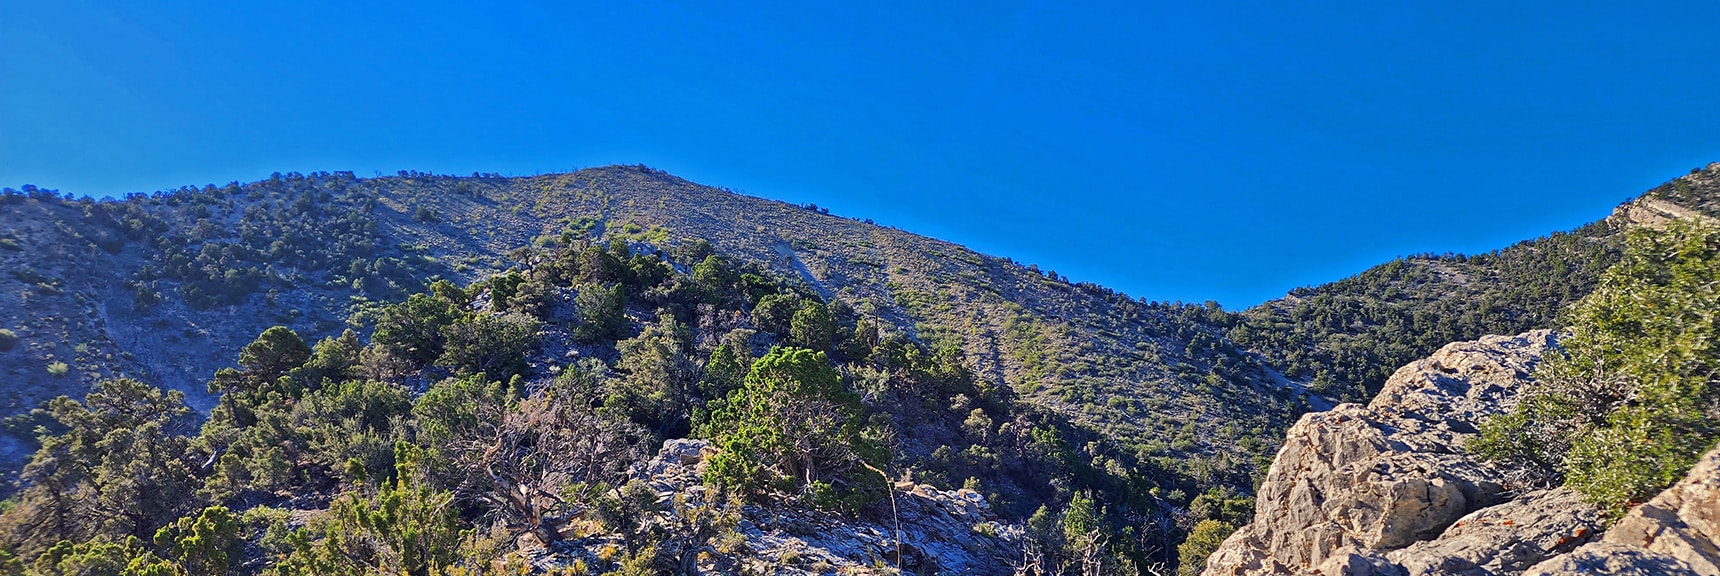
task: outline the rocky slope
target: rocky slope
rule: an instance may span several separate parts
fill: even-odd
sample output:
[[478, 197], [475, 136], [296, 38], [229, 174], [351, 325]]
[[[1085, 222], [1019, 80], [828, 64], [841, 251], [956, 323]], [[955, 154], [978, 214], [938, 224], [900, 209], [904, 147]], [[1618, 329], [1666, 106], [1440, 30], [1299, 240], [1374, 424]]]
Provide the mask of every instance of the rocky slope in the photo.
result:
[[1606, 530], [1601, 512], [1566, 489], [1530, 490], [1511, 484], [1507, 475], [1465, 454], [1462, 447], [1486, 419], [1509, 410], [1525, 390], [1535, 365], [1555, 341], [1549, 331], [1452, 344], [1396, 372], [1369, 405], [1344, 404], [1328, 412], [1306, 415], [1292, 427], [1261, 488], [1254, 521], [1236, 532], [1209, 558], [1205, 575], [1310, 574], [1334, 575], [1673, 574], [1719, 574], [1715, 545], [1720, 529], [1720, 450], [1709, 454], [1686, 479]]
[[1647, 574], [1720, 576], [1720, 447], [1704, 456], [1684, 479], [1648, 502], [1636, 508], [1615, 524], [1596, 542], [1589, 543], [1567, 555], [1545, 561], [1529, 569], [1526, 574], [1541, 576], [1592, 574]]
[[[1614, 252], [1605, 224], [1527, 242], [1489, 255], [1410, 257], [1234, 315], [1211, 305], [1145, 302], [1049, 271], [889, 227], [686, 181], [649, 168], [617, 166], [530, 177], [446, 176], [412, 173], [361, 179], [349, 173], [279, 174], [255, 183], [171, 190], [117, 200], [75, 200], [29, 187], [0, 201], [0, 326], [20, 335], [16, 349], [0, 352], [0, 374], [13, 383], [0, 393], [0, 417], [21, 414], [58, 394], [80, 396], [95, 380], [124, 374], [186, 392], [191, 404], [206, 409], [213, 400], [203, 383], [268, 325], [284, 324], [313, 339], [340, 333], [343, 318], [370, 302], [396, 300], [438, 277], [472, 281], [518, 264], [515, 250], [578, 238], [617, 239], [666, 250], [696, 239], [884, 319], [925, 342], [962, 349], [978, 375], [1103, 433], [1125, 457], [1150, 456], [1169, 468], [1192, 462], [1207, 477], [1246, 487], [1254, 459], [1267, 456], [1295, 415], [1323, 401], [1301, 393], [1309, 385], [1322, 394], [1368, 397], [1392, 367], [1455, 340], [1550, 326], [1555, 310], [1584, 293]], [[1661, 200], [1705, 209], [1720, 193], [1720, 168], [1710, 168], [1650, 191]], [[34, 424], [18, 421], [14, 430], [26, 437]]]
[[[362, 180], [349, 174], [277, 175], [265, 181], [96, 201], [37, 192], [0, 195], [0, 325], [15, 330], [18, 344], [0, 352], [0, 416], [21, 414], [56, 394], [79, 395], [98, 379], [124, 374], [186, 392], [196, 408], [212, 405], [203, 383], [266, 327], [286, 324], [313, 341], [351, 326], [364, 337], [378, 309], [443, 277], [467, 283], [531, 261], [533, 251], [592, 239], [642, 253], [665, 252], [683, 274], [691, 262], [672, 255], [702, 239], [756, 271], [889, 324], [884, 329], [956, 354], [982, 385], [1081, 428], [1069, 435], [1070, 463], [1128, 481], [1154, 515], [1195, 507], [1195, 496], [1223, 486], [1245, 503], [1263, 460], [1298, 414], [1329, 405], [1305, 391], [1335, 373], [1365, 391], [1377, 367], [1488, 331], [1547, 327], [1556, 309], [1580, 295], [1608, 260], [1613, 228], [1605, 223], [1478, 257], [1416, 258], [1236, 315], [1209, 305], [1148, 303], [1050, 272], [887, 227], [699, 185], [644, 167], [611, 167], [532, 177], [402, 175]], [[1244, 529], [1245, 545], [1220, 554], [1240, 570], [1319, 566], [1331, 562], [1386, 566], [1524, 566], [1540, 559], [1530, 548], [1582, 544], [1593, 531], [1587, 517], [1554, 517], [1570, 494], [1528, 494], [1454, 524], [1457, 517], [1511, 497], [1502, 478], [1448, 448], [1503, 405], [1544, 342], [1485, 342], [1448, 354], [1452, 376], [1390, 381], [1373, 407], [1349, 406], [1315, 417], [1315, 428], [1294, 429], [1287, 450], [1326, 454], [1304, 471], [1327, 478], [1334, 487], [1314, 490], [1270, 478], [1260, 492], [1262, 514], [1305, 520], [1295, 532]], [[959, 572], [988, 571], [1011, 552], [1008, 527], [962, 503], [977, 494], [898, 485], [901, 509], [929, 528], [903, 538], [926, 566]], [[909, 563], [913, 558], [884, 558], [881, 523], [839, 523], [808, 517], [782, 524], [778, 511], [748, 511], [749, 558], [813, 558], [824, 567]], [[987, 462], [985, 452], [942, 439], [913, 449], [930, 454], [949, 443], [943, 462]], [[1703, 196], [1719, 181], [1706, 172], [1679, 180], [1687, 194]], [[5, 422], [14, 437], [28, 437], [39, 422], [22, 416]], [[0, 439], [0, 455], [14, 462], [29, 446]], [[657, 482], [666, 495], [697, 492], [688, 475], [681, 484]], [[1001, 516], [1024, 517], [1008, 498], [993, 497]], [[1493, 382], [1480, 391], [1449, 388], [1472, 377]], [[1534, 534], [1496, 528], [1527, 523], [1549, 527]], [[948, 489], [961, 478], [912, 477]], [[1185, 528], [1163, 528], [1166, 551]], [[1456, 413], [1439, 403], [1455, 398], [1469, 403]], [[1449, 526], [1450, 538], [1426, 542]]]
[[[725, 544], [726, 550], [707, 549], [701, 561], [708, 570], [720, 563], [745, 573], [791, 575], [838, 574], [889, 574], [894, 569], [923, 574], [1009, 574], [1020, 561], [1023, 527], [1005, 522], [992, 512], [984, 496], [969, 489], [946, 491], [910, 482], [897, 482], [892, 497], [892, 515], [881, 517], [846, 517], [803, 510], [743, 506], [735, 528], [742, 540]], [[654, 521], [662, 526], [685, 525], [702, 510], [685, 504], [686, 498], [709, 493], [700, 478], [709, 457], [717, 450], [703, 440], [673, 440], [634, 474], [657, 491], [662, 510]], [[528, 539], [520, 540], [522, 550], [539, 568], [556, 569], [573, 566], [614, 536], [566, 539], [549, 548]]]
[[362, 180], [348, 173], [288, 174], [249, 184], [183, 189], [105, 201], [73, 200], [43, 192], [8, 194], [0, 205], [0, 288], [0, 325], [19, 334], [17, 349], [0, 353], [0, 374], [15, 384], [0, 392], [0, 417], [21, 414], [60, 393], [78, 397], [96, 380], [125, 374], [186, 392], [190, 403], [206, 410], [214, 399], [203, 386], [214, 370], [230, 365], [238, 350], [271, 324], [287, 325], [313, 341], [345, 329], [340, 320], [374, 302], [398, 300], [438, 277], [470, 282], [519, 264], [516, 250], [576, 239], [619, 240], [666, 252], [696, 240], [879, 318], [929, 345], [962, 349], [976, 374], [989, 384], [1007, 387], [1108, 437], [1123, 458], [1161, 457], [1168, 466], [1195, 459], [1243, 484], [1252, 461], [1306, 404], [1283, 378], [1222, 336], [1224, 313], [1213, 307], [1149, 303], [1030, 266], [900, 230], [695, 183], [644, 167], [606, 167], [570, 173], [516, 178], [411, 174]]

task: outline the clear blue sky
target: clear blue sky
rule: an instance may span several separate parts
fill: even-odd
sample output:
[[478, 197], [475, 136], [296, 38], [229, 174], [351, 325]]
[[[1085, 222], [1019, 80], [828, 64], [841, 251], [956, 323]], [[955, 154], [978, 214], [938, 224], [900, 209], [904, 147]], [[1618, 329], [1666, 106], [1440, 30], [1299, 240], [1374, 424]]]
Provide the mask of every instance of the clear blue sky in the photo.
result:
[[483, 4], [305, 2], [148, 4], [0, 0], [0, 185], [34, 184], [95, 197], [318, 170], [540, 173], [613, 163], [647, 163], [693, 180], [880, 221], [1154, 299], [1207, 300], [1239, 308], [1406, 253], [1488, 250], [1601, 217], [1624, 198], [1720, 157], [1720, 10], [1714, 3], [1288, 2], [1137, 2], [687, 3]]

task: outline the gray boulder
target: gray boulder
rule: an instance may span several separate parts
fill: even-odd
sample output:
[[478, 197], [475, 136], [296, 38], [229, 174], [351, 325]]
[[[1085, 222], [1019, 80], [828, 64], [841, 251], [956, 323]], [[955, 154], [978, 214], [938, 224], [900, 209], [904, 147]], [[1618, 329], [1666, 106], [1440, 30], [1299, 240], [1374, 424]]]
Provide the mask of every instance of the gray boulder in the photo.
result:
[[1474, 576], [1519, 573], [1552, 555], [1567, 553], [1598, 537], [1603, 513], [1596, 507], [1581, 500], [1581, 495], [1564, 488], [1531, 492], [1505, 503], [1475, 511], [1454, 523], [1436, 538], [1386, 553], [1386, 557], [1402, 568], [1410, 576], [1444, 574]]
[[1720, 576], [1720, 447], [1702, 457], [1684, 479], [1647, 502], [1635, 508], [1606, 531], [1600, 542], [1586, 545], [1567, 556], [1538, 564], [1526, 573], [1537, 575], [1599, 574], [1696, 574], [1704, 576]]
[[1602, 511], [1567, 489], [1536, 490], [1512, 496], [1500, 472], [1465, 455], [1463, 445], [1488, 418], [1511, 409], [1526, 389], [1535, 364], [1554, 342], [1551, 333], [1539, 331], [1512, 337], [1494, 337], [1449, 345], [1430, 357], [1401, 368], [1367, 407], [1347, 403], [1324, 413], [1309, 414], [1292, 427], [1257, 496], [1256, 516], [1210, 556], [1204, 575], [1317, 574], [1326, 576], [1515, 575], [1617, 575], [1720, 576], [1720, 447], [1702, 457], [1685, 478], [1605, 529]]
[[[1287, 432], [1287, 437], [1257, 495], [1256, 518], [1231, 536], [1210, 558], [1204, 574], [1234, 576], [1265, 574], [1358, 574], [1511, 573], [1577, 544], [1597, 531], [1598, 512], [1565, 493], [1537, 493], [1509, 500], [1501, 473], [1465, 454], [1463, 446], [1487, 419], [1510, 409], [1527, 387], [1536, 363], [1555, 342], [1550, 331], [1536, 331], [1514, 336], [1495, 336], [1448, 345], [1428, 358], [1400, 368], [1369, 405], [1343, 404], [1327, 412], [1306, 415]], [[1472, 512], [1509, 501], [1504, 507], [1463, 522]]]
[[1689, 566], [1672, 557], [1631, 546], [1626, 546], [1603, 541], [1586, 545], [1572, 553], [1548, 560], [1531, 568], [1524, 576], [1568, 576], [1591, 575], [1641, 576], [1698, 576]]

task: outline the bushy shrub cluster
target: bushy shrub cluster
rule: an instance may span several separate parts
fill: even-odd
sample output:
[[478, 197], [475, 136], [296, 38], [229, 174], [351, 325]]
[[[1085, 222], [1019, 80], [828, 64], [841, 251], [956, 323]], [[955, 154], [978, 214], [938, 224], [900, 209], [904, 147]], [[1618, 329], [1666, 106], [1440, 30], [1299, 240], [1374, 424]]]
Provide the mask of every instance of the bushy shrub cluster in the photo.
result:
[[1682, 220], [1669, 223], [1664, 229], [1642, 228], [1629, 233], [1623, 259], [1603, 275], [1598, 288], [1570, 310], [1565, 319], [1570, 331], [1560, 340], [1562, 350], [1547, 360], [1538, 372], [1538, 386], [1512, 413], [1489, 422], [1470, 449], [1485, 457], [1506, 462], [1524, 471], [1525, 482], [1543, 484], [1564, 483], [1617, 513], [1648, 498], [1681, 478], [1700, 455], [1720, 440], [1720, 321], [1720, 230], [1709, 224]]

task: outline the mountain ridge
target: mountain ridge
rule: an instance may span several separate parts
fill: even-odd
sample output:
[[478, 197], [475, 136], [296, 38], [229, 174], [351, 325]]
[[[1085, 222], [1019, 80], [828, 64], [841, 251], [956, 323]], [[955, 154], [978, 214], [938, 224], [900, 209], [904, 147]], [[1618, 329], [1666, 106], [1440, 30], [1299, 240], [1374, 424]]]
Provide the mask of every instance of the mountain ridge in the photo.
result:
[[[334, 319], [358, 297], [405, 293], [401, 286], [334, 287], [328, 276], [375, 284], [404, 283], [402, 276], [431, 275], [469, 282], [513, 266], [507, 254], [527, 245], [548, 245], [576, 234], [639, 241], [658, 249], [694, 238], [708, 240], [720, 250], [798, 280], [822, 295], [851, 300], [930, 344], [962, 347], [983, 378], [1022, 389], [1098, 427], [1121, 426], [1131, 435], [1166, 436], [1172, 423], [1150, 421], [1166, 406], [1134, 406], [1134, 400], [1200, 393], [1189, 381], [1215, 374], [1235, 391], [1285, 389], [1295, 397], [1305, 385], [1322, 394], [1364, 393], [1368, 386], [1337, 387], [1296, 359], [1296, 346], [1260, 342], [1249, 335], [1290, 319], [1299, 304], [1335, 283], [1292, 291], [1291, 295], [1231, 314], [1209, 305], [1149, 303], [1089, 283], [1070, 283], [1056, 274], [897, 229], [829, 215], [815, 209], [696, 184], [643, 166], [613, 166], [552, 175], [454, 177], [407, 172], [391, 177], [361, 179], [344, 172], [278, 176], [252, 184], [177, 190], [105, 201], [71, 201], [85, 218], [115, 230], [82, 238], [70, 223], [55, 225], [60, 238], [31, 245], [33, 251], [86, 242], [97, 259], [118, 241], [117, 254], [144, 261], [143, 273], [125, 278], [78, 276], [110, 293], [95, 306], [79, 301], [92, 326], [114, 326], [128, 304], [112, 293], [117, 282], [168, 307], [187, 305], [166, 315], [185, 318], [184, 339], [208, 339], [206, 359], [144, 354], [128, 372], [151, 376], [187, 392], [194, 405], [208, 406], [200, 383], [256, 331], [205, 329], [222, 323], [185, 302], [191, 279], [149, 278], [150, 255], [135, 245], [142, 236], [176, 228], [193, 232], [244, 225], [257, 200], [258, 188], [303, 189], [291, 202], [329, 201], [354, 195], [351, 209], [368, 213], [375, 253], [360, 254], [371, 270], [326, 270], [309, 294], [288, 293], [287, 316], [273, 319], [318, 336], [334, 334]], [[84, 330], [84, 340], [124, 341], [103, 354], [124, 359], [160, 330]], [[1432, 335], [1423, 344], [1368, 356], [1372, 365], [1394, 366], [1465, 334], [1424, 330]], [[1305, 405], [1268, 400], [1278, 415], [1250, 426], [1281, 429]], [[70, 360], [76, 366], [106, 361], [62, 348], [42, 363]], [[267, 268], [261, 276], [300, 278], [320, 262], [309, 257], [306, 268]], [[1450, 268], [1450, 259], [1415, 257], [1398, 260], [1409, 267]], [[1497, 331], [1510, 332], [1546, 325], [1551, 315], [1544, 312]], [[13, 415], [53, 394], [41, 394], [13, 400]], [[242, 244], [188, 239], [185, 247]], [[1550, 301], [1568, 301], [1581, 292], [1581, 283]], [[90, 206], [129, 206], [109, 216]], [[1168, 412], [1195, 414], [1197, 406], [1185, 404]], [[25, 293], [35, 284], [13, 273]], [[331, 215], [311, 214], [317, 224], [329, 223]], [[1125, 410], [1103, 404], [1121, 397]], [[1319, 350], [1318, 337], [1300, 346]], [[149, 226], [150, 216], [169, 223]], [[1365, 380], [1340, 371], [1338, 378]], [[159, 328], [160, 317], [142, 323]], [[39, 383], [43, 369], [28, 376]]]
[[[128, 374], [179, 391], [204, 413], [246, 376], [244, 349], [284, 337], [268, 326], [282, 325], [366, 370], [353, 391], [416, 396], [474, 357], [442, 355], [440, 339], [533, 330], [532, 377], [507, 383], [522, 392], [562, 384], [555, 372], [577, 365], [608, 386], [700, 379], [699, 361], [732, 340], [752, 358], [776, 343], [862, 340], [862, 334], [911, 342], [901, 358], [852, 355], [826, 342], [848, 393], [882, 383], [865, 397], [876, 403], [896, 376], [871, 370], [930, 361], [941, 367], [909, 378], [908, 387], [874, 409], [904, 425], [925, 414], [949, 428], [905, 435], [901, 473], [931, 490], [953, 490], [964, 473], [1015, 474], [1022, 462], [1056, 462], [1057, 478], [969, 478], [967, 484], [1010, 486], [997, 502], [1004, 521], [1023, 520], [1037, 501], [1067, 502], [1071, 511], [1096, 488], [1120, 490], [1100, 500], [1115, 521], [1143, 525], [1121, 549], [1142, 559], [1167, 557], [1171, 535], [1244, 512], [1286, 429], [1304, 412], [1330, 407], [1322, 393], [1345, 399], [1372, 396], [1387, 370], [1455, 340], [1554, 327], [1560, 308], [1586, 294], [1617, 255], [1621, 229], [1688, 204], [1712, 212], [1719, 163], [1650, 191], [1603, 221], [1479, 255], [1417, 255], [1235, 313], [1208, 304], [1154, 303], [908, 232], [697, 184], [645, 167], [610, 167], [522, 178], [440, 176], [416, 173], [364, 180], [345, 173], [277, 174], [256, 183], [175, 190], [111, 201], [73, 200], [39, 189], [0, 192], [0, 328], [0, 374], [22, 385], [6, 388], [8, 451], [20, 457], [54, 424], [32, 408], [57, 395], [77, 395], [93, 383]], [[459, 321], [431, 333], [430, 348], [400, 348], [401, 317]], [[668, 337], [693, 356], [641, 365], [642, 347]], [[680, 438], [687, 424], [634, 414], [656, 440]], [[831, 321], [838, 333], [820, 337], [816, 325]], [[992, 446], [1006, 438], [1031, 439], [1021, 446]]]
[[[330, 319], [357, 293], [386, 291], [379, 287], [345, 288], [333, 284], [353, 280], [383, 285], [392, 269], [414, 269], [468, 282], [509, 267], [507, 253], [526, 245], [549, 243], [573, 229], [599, 237], [644, 242], [657, 247], [694, 238], [707, 239], [721, 252], [764, 264], [782, 275], [834, 293], [934, 346], [960, 338], [979, 373], [995, 382], [1038, 391], [1050, 379], [1058, 394], [1042, 393], [1048, 404], [1098, 403], [1108, 385], [1092, 377], [1076, 378], [1080, 369], [1051, 374], [1051, 365], [1068, 366], [1087, 358], [1163, 355], [1203, 371], [1219, 360], [1244, 365], [1239, 352], [1222, 348], [1218, 326], [1182, 319], [1210, 313], [1196, 308], [1141, 303], [1090, 284], [1071, 284], [1004, 259], [980, 255], [953, 244], [777, 202], [741, 196], [638, 167], [613, 167], [558, 175], [505, 179], [411, 175], [369, 181], [333, 175], [275, 179], [226, 189], [222, 199], [208, 200], [209, 188], [113, 202], [72, 203], [100, 217], [98, 206], [135, 206], [125, 212], [163, 213], [161, 228], [195, 229], [212, 221], [243, 226], [256, 204], [257, 188], [300, 188], [288, 205], [311, 195], [352, 192], [371, 211], [378, 251], [362, 256], [385, 270], [366, 277], [334, 271], [250, 265], [252, 276], [318, 281], [306, 295], [275, 288], [303, 318], [273, 317], [317, 337], [339, 329]], [[252, 330], [222, 330], [219, 318], [241, 316], [235, 310], [266, 305], [267, 287], [241, 295], [247, 304], [217, 304], [204, 309], [182, 301], [200, 280], [132, 275], [126, 278], [67, 275], [107, 293], [103, 298], [75, 298], [93, 326], [115, 326], [108, 318], [131, 306], [116, 285], [153, 283], [149, 298], [168, 310], [124, 325], [157, 325], [162, 315], [185, 319], [185, 340], [206, 341], [207, 359], [133, 352], [154, 373], [131, 369], [185, 391], [198, 404], [201, 377], [230, 361], [233, 352], [264, 326], [252, 321]], [[1132, 389], [1129, 397], [1170, 397], [1175, 378], [1160, 365], [1136, 361], [1093, 369], [1099, 376], [1160, 385], [1148, 395]], [[103, 260], [143, 259], [146, 270], [153, 259], [133, 243], [112, 254], [94, 253]], [[200, 257], [218, 247], [244, 243], [213, 238], [185, 242]], [[31, 251], [83, 241], [56, 227], [59, 238], [26, 244]], [[147, 335], [121, 330], [116, 334], [89, 334], [85, 338], [141, 343]], [[1104, 425], [1132, 425], [1125, 410], [1102, 421]], [[1100, 317], [1095, 310], [1123, 308], [1123, 322]], [[1075, 334], [1115, 333], [1097, 343], [1076, 338]], [[209, 277], [248, 267], [243, 257]], [[75, 351], [59, 350], [50, 361], [78, 359]], [[1203, 341], [1191, 354], [1183, 354], [1190, 338]], [[177, 197], [191, 209], [169, 209]], [[186, 216], [207, 208], [207, 219]], [[90, 233], [89, 243], [111, 241]], [[120, 267], [106, 262], [95, 269]]]
[[[1304, 392], [1364, 398], [1389, 370], [1453, 340], [1550, 326], [1557, 307], [1579, 297], [1609, 259], [1613, 225], [1599, 224], [1475, 256], [1412, 256], [1232, 314], [1212, 304], [1152, 303], [926, 236], [692, 182], [646, 167], [608, 167], [529, 177], [431, 175], [412, 172], [366, 180], [350, 174], [275, 174], [266, 181], [182, 189], [101, 201], [67, 199], [32, 188], [5, 194], [0, 219], [16, 248], [0, 252], [14, 272], [0, 281], [10, 311], [0, 321], [22, 329], [21, 343], [32, 361], [7, 360], [7, 376], [30, 384], [8, 400], [15, 432], [28, 437], [28, 411], [42, 400], [126, 372], [184, 391], [195, 407], [213, 406], [202, 383], [266, 326], [281, 322], [315, 338], [338, 334], [347, 312], [417, 291], [438, 277], [469, 283], [515, 267], [530, 253], [588, 237], [666, 251], [696, 240], [886, 321], [929, 346], [959, 348], [982, 381], [1004, 385], [1113, 439], [1109, 455], [1194, 470], [1198, 479], [1246, 487], [1295, 415], [1327, 402]], [[1650, 191], [1690, 203], [1715, 187], [1714, 166]], [[1358, 325], [1320, 325], [1323, 317], [1368, 319]], [[67, 365], [65, 376], [49, 373], [55, 362]], [[32, 299], [54, 315], [35, 316]], [[1564, 272], [1539, 277], [1552, 264]]]

